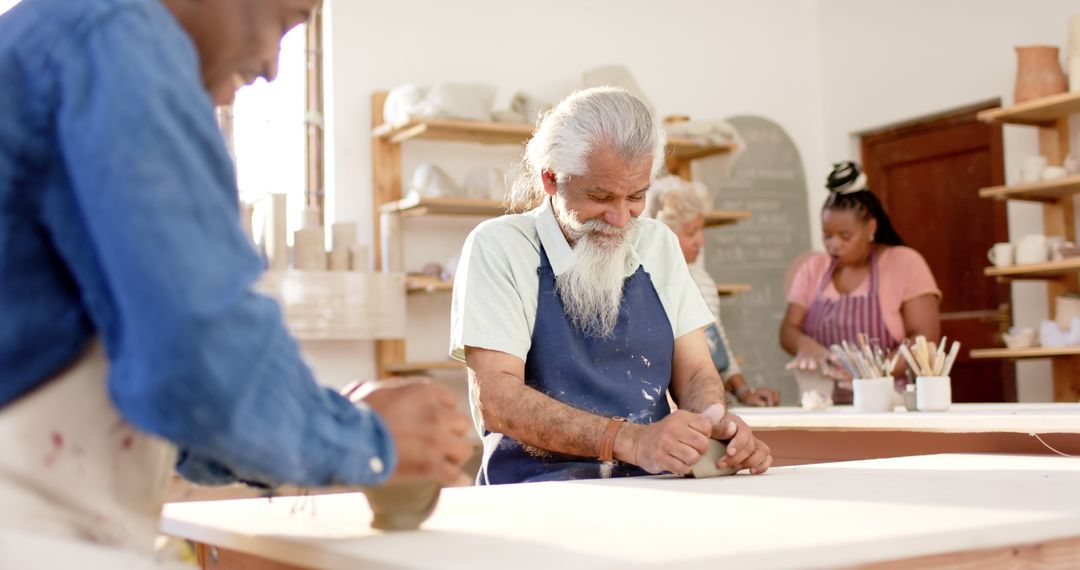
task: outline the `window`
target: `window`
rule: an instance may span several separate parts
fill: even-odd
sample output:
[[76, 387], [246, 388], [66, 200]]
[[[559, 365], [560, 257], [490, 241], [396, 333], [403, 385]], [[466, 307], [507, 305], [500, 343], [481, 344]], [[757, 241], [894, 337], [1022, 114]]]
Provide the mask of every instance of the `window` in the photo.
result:
[[0, 0], [0, 14], [1, 14], [7, 11], [17, 4], [20, 0]]
[[306, 25], [301, 25], [290, 31], [282, 40], [278, 76], [271, 84], [262, 79], [240, 90], [232, 109], [232, 141], [241, 200], [251, 204], [272, 193], [284, 193], [288, 195], [288, 235], [300, 227], [301, 213], [305, 203], [307, 156], [306, 146], [307, 34]]

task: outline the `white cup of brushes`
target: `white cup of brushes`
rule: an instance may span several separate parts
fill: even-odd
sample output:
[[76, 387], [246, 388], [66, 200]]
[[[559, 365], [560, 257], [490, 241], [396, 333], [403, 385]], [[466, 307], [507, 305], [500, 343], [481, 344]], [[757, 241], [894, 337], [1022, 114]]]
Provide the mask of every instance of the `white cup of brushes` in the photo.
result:
[[853, 401], [855, 412], [868, 413], [893, 412], [895, 406], [893, 397], [894, 387], [894, 381], [892, 377], [880, 377], [876, 378], [857, 378], [853, 380]]
[[951, 381], [949, 376], [917, 376], [916, 381], [916, 406], [919, 411], [947, 411], [951, 405]]
[[951, 387], [950, 372], [959, 353], [960, 345], [959, 341], [954, 341], [946, 353], [945, 348], [947, 339], [943, 338], [938, 346], [926, 341], [925, 337], [919, 336], [910, 347], [906, 343], [901, 345], [899, 350], [907, 365], [916, 375], [916, 406], [919, 411], [946, 411], [951, 405]]

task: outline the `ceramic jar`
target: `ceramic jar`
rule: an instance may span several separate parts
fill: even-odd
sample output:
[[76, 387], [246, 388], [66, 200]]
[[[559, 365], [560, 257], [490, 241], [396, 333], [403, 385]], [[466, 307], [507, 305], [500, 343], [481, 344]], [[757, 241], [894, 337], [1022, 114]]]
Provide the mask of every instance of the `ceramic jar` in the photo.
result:
[[1040, 45], [1016, 47], [1018, 61], [1016, 82], [1014, 94], [1014, 102], [1018, 103], [1028, 100], [1067, 91], [1067, 80], [1061, 67], [1059, 59], [1059, 50], [1056, 46]]

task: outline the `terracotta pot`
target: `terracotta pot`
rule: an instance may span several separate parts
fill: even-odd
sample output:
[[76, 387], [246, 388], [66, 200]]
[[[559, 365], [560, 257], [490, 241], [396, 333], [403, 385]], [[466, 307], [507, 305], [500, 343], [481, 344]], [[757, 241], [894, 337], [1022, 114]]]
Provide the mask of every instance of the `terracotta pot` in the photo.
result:
[[1059, 57], [1059, 50], [1056, 46], [1037, 45], [1015, 47], [1018, 59], [1017, 75], [1014, 96], [1015, 103], [1067, 91], [1067, 81], [1060, 64]]

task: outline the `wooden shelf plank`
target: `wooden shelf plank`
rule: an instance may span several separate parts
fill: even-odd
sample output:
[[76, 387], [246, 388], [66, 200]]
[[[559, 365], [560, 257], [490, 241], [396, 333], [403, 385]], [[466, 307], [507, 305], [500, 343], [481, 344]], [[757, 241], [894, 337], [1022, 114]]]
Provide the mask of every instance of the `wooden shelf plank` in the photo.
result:
[[1080, 270], [1080, 256], [1067, 258], [1063, 260], [1034, 264], [1015, 265], [1006, 267], [988, 267], [984, 269], [984, 275], [992, 277], [1000, 277], [1012, 279], [1029, 279], [1033, 280], [1050, 279], [1063, 276]]
[[431, 215], [495, 217], [507, 213], [507, 207], [503, 202], [495, 200], [479, 200], [459, 198], [424, 198], [416, 196], [384, 204], [379, 208], [384, 212], [397, 212], [404, 216]]
[[720, 296], [730, 296], [751, 291], [752, 289], [751, 285], [747, 284], [740, 284], [718, 283], [717, 286], [717, 291]]
[[1076, 175], [1057, 180], [1010, 186], [999, 186], [983, 188], [979, 191], [980, 197], [1002, 200], [1023, 200], [1041, 202], [1055, 202], [1063, 197], [1080, 193], [1080, 175]]
[[713, 210], [705, 214], [705, 227], [712, 227], [737, 223], [739, 221], [746, 220], [751, 217], [751, 212], [740, 210]]
[[991, 109], [978, 113], [978, 119], [984, 122], [991, 123], [995, 122], [1046, 127], [1054, 126], [1055, 121], [1080, 112], [1080, 92], [1066, 92], [1023, 102], [1014, 106]]
[[411, 294], [416, 293], [423, 293], [446, 292], [451, 291], [453, 287], [453, 281], [449, 280], [445, 280], [435, 277], [420, 275], [409, 275], [405, 277], [406, 292]]
[[409, 140], [445, 140], [486, 144], [499, 144], [516, 145], [523, 144], [531, 138], [535, 126], [528, 124], [499, 123], [450, 119], [411, 119], [405, 123], [393, 124], [385, 123], [373, 129], [372, 136], [394, 143], [399, 143]]
[[[491, 144], [518, 145], [526, 143], [532, 136], [534, 126], [530, 124], [501, 123], [448, 119], [411, 119], [405, 123], [393, 124], [385, 123], [373, 129], [372, 136], [394, 143], [400, 143], [410, 140], [439, 140]], [[667, 154], [669, 159], [685, 161], [726, 153], [734, 150], [734, 144], [703, 144], [691, 139], [676, 137], [668, 139]]]
[[970, 350], [970, 357], [974, 359], [1018, 359], [1064, 357], [1080, 356], [1080, 346], [1066, 346], [1062, 347], [1036, 347], [1019, 349], [999, 348], [976, 349]]
[[736, 146], [732, 143], [726, 143], [717, 145], [713, 144], [702, 144], [691, 139], [675, 137], [668, 137], [666, 153], [669, 160], [688, 161], [731, 152]]
[[431, 361], [407, 362], [388, 364], [385, 368], [387, 373], [395, 375], [405, 375], [432, 371], [451, 370], [462, 370], [466, 367], [464, 363], [454, 360], [448, 360], [444, 361]]

